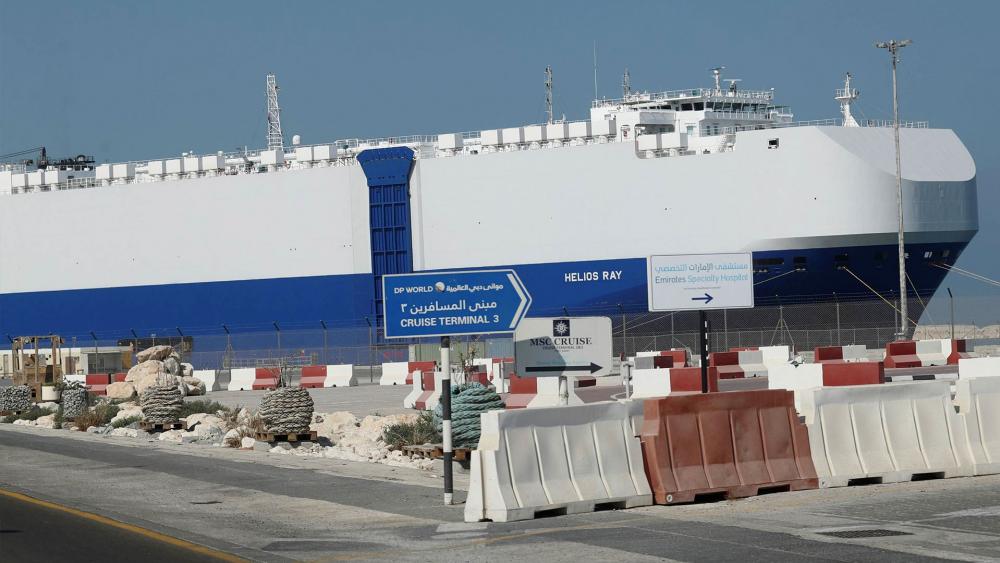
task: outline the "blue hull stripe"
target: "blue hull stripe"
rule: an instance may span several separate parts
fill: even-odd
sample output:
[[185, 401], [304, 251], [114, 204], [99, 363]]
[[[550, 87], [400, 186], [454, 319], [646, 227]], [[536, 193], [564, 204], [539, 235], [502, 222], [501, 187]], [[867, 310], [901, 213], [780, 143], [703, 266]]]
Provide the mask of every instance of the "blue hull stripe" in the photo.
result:
[[[151, 333], [173, 334], [178, 326], [187, 334], [217, 333], [225, 323], [234, 331], [270, 330], [275, 320], [285, 329], [318, 327], [321, 319], [331, 327], [366, 326], [365, 317], [372, 319], [375, 287], [372, 274], [341, 275], [22, 293], [0, 295], [0, 336], [55, 332], [67, 337], [88, 335], [91, 330], [110, 338], [126, 337], [133, 328], [143, 337]], [[873, 299], [873, 295], [841, 266], [848, 266], [856, 275], [888, 297], [898, 285], [894, 246], [756, 252], [754, 258], [760, 272], [755, 274], [755, 296], [757, 305], [834, 299]], [[630, 313], [647, 311], [646, 267], [644, 258], [506, 266], [515, 268], [534, 299], [528, 316], [573, 315], [613, 315], [623, 310]], [[947, 272], [930, 264], [936, 259], [954, 263], [965, 244], [919, 244], [909, 247], [908, 273], [921, 294], [933, 294]], [[781, 275], [795, 269], [796, 259], [804, 259], [804, 271]]]

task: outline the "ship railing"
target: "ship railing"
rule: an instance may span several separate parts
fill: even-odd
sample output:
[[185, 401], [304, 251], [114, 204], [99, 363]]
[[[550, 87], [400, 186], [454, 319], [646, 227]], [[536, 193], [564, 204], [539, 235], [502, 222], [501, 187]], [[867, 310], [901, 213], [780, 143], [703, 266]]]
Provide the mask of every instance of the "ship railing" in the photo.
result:
[[685, 98], [694, 98], [736, 100], [753, 100], [768, 101], [773, 100], [773, 91], [738, 90], [734, 92], [726, 90], [717, 90], [710, 88], [696, 88], [652, 93], [646, 92], [634, 93], [622, 98], [601, 99], [592, 101], [592, 108], [596, 108], [621, 105], [629, 103], [680, 99]]
[[[747, 131], [795, 127], [820, 126], [843, 126], [843, 119], [830, 118], [828, 119], [801, 121], [759, 123], [729, 126], [722, 128], [722, 133], [733, 133]], [[890, 120], [866, 120], [858, 124], [863, 127], [892, 127], [894, 123]], [[899, 125], [903, 128], [928, 128], [930, 124], [926, 121], [901, 121]]]
[[717, 110], [706, 110], [705, 119], [723, 119], [746, 120], [758, 120], [771, 121], [775, 119], [775, 114], [764, 112], [756, 112]]

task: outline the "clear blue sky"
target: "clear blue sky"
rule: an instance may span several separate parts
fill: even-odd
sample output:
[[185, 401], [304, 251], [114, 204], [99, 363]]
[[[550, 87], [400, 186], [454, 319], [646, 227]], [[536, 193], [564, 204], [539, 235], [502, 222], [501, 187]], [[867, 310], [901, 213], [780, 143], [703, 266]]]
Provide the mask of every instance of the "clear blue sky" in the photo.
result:
[[[905, 49], [900, 71], [901, 119], [929, 120], [932, 126], [954, 128], [975, 157], [978, 168], [981, 231], [958, 264], [995, 279], [1000, 277], [1000, 234], [997, 148], [998, 111], [991, 100], [1000, 89], [1000, 70], [995, 39], [1000, 2], [833, 2], [517, 2], [369, 2], [145, 1], [39, 2], [0, 0], [0, 154], [44, 144], [54, 156], [84, 153], [112, 161], [172, 155], [187, 150], [205, 152], [264, 144], [264, 73], [277, 72], [286, 134], [299, 133], [307, 143], [343, 138], [465, 131], [543, 120], [543, 68], [554, 66], [556, 113], [583, 119], [593, 94], [592, 45], [598, 41], [599, 94], [619, 96], [622, 70], [629, 67], [634, 89], [661, 90], [709, 85], [709, 67], [722, 65], [747, 88], [772, 88], [801, 120], [838, 116], [833, 94], [846, 70], [856, 75], [861, 117], [891, 118], [888, 56], [871, 45], [876, 40], [912, 37], [914, 45]], [[1000, 289], [966, 279], [948, 279], [956, 294], [984, 296], [993, 309], [960, 311], [960, 316], [983, 323], [997, 323]]]

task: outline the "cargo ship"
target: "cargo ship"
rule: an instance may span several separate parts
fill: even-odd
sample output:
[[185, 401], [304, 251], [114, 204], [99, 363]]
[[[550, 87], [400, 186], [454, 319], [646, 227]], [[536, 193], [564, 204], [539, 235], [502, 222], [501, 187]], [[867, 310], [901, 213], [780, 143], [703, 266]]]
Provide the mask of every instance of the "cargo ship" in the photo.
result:
[[[892, 122], [856, 121], [850, 109], [857, 94], [848, 79], [836, 96], [842, 114], [836, 119], [801, 122], [767, 90], [745, 90], [716, 70], [708, 87], [660, 92], [623, 91], [622, 98], [594, 100], [586, 119], [535, 124], [471, 132], [306, 144], [295, 138], [287, 145], [269, 117], [269, 148], [85, 166], [4, 166], [0, 179], [0, 334], [60, 333], [64, 335], [195, 332], [246, 331], [298, 326], [362, 327], [381, 324], [381, 277], [387, 274], [451, 269], [514, 268], [532, 294], [530, 316], [623, 314], [647, 311], [647, 256], [661, 254], [751, 251], [757, 304], [866, 299], [898, 291], [895, 155]], [[978, 230], [976, 168], [970, 153], [953, 131], [911, 121], [900, 125], [907, 267], [913, 294], [931, 295]]]

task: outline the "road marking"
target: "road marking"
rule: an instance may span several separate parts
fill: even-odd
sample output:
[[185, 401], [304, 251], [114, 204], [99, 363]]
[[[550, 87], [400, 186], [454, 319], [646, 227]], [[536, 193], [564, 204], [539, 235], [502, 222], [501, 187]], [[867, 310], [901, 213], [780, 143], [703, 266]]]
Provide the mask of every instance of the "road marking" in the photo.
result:
[[0, 488], [0, 495], [17, 500], [37, 505], [42, 507], [67, 513], [81, 518], [127, 531], [190, 551], [225, 561], [237, 563], [245, 563], [246, 559], [233, 555], [134, 525], [122, 522], [98, 515], [36, 498], [19, 493]]

